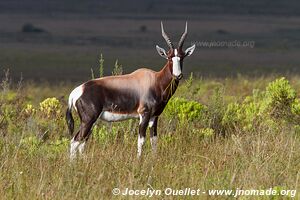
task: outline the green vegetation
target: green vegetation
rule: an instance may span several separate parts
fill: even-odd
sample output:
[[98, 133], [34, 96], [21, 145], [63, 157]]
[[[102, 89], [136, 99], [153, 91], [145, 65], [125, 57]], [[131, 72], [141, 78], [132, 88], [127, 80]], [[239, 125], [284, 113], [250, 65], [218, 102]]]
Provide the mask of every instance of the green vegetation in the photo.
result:
[[[136, 151], [138, 122], [134, 120], [115, 123], [96, 122], [84, 155], [71, 164], [68, 155], [69, 136], [64, 119], [67, 97], [72, 87], [67, 85], [57, 87], [24, 83], [16, 88], [11, 87], [7, 78], [2, 81], [0, 97], [0, 193], [2, 199], [123, 199], [124, 196], [112, 196], [111, 190], [116, 187], [123, 189], [127, 187], [133, 189], [164, 189], [168, 187], [179, 189], [189, 187], [205, 190], [212, 189], [266, 189], [273, 188], [278, 192], [284, 189], [299, 189], [300, 165], [300, 103], [299, 99], [300, 85], [299, 77], [281, 78], [268, 77], [252, 79], [240, 76], [234, 79], [210, 79], [206, 80], [196, 79], [191, 75], [189, 79], [183, 82], [160, 118], [158, 128], [159, 136], [157, 154], [152, 156], [150, 142], [147, 140], [141, 161], [136, 158]], [[231, 197], [213, 196], [212, 199], [231, 199]], [[74, 112], [76, 127], [78, 129], [78, 117]], [[240, 199], [258, 199], [250, 196], [244, 196]], [[265, 196], [260, 199], [282, 199]], [[167, 199], [174, 199], [169, 196], [163, 196]], [[208, 198], [203, 194], [202, 199]]]
[[[104, 76], [104, 59], [102, 53], [100, 54], [99, 63], [99, 77], [97, 77], [98, 78], [100, 78]], [[95, 76], [94, 73], [93, 69], [91, 67], [91, 78], [94, 79], [96, 78]]]
[[115, 63], [114, 68], [112, 74], [112, 75], [117, 76], [118, 75], [122, 75], [123, 74], [123, 70], [122, 65], [119, 64], [118, 60], [116, 60]]

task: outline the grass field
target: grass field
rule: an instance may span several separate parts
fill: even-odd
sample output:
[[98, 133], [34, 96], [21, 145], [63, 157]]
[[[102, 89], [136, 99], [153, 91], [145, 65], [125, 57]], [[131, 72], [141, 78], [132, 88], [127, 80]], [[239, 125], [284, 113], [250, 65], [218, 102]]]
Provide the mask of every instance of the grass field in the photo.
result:
[[[74, 162], [69, 161], [68, 147], [70, 138], [64, 119], [67, 97], [73, 86], [66, 84], [57, 85], [24, 83], [19, 87], [12, 87], [5, 77], [2, 81], [0, 104], [0, 199], [148, 199], [144, 196], [112, 196], [112, 188], [145, 189], [149, 188], [163, 190], [169, 187], [175, 189], [193, 188], [205, 191], [212, 189], [273, 189], [279, 192], [283, 190], [298, 190], [295, 199], [299, 198], [300, 158], [300, 129], [299, 124], [300, 110], [299, 101], [300, 85], [299, 76], [292, 76], [287, 79], [273, 76], [254, 78], [240, 76], [236, 78], [218, 79], [185, 79], [160, 118], [158, 129], [159, 135], [157, 154], [153, 155], [151, 151], [150, 142], [147, 140], [141, 160], [136, 158], [138, 121], [133, 120], [117, 123], [105, 123], [98, 121], [93, 130], [93, 135], [89, 141], [84, 155]], [[152, 197], [156, 199], [234, 199], [233, 195], [229, 196], [211, 196], [204, 194], [196, 197], [186, 196], [170, 196], [164, 195]], [[288, 196], [240, 196], [239, 199], [288, 199], [296, 194]]]
[[[170, 188], [177, 190], [188, 188], [204, 191], [199, 196], [157, 195], [151, 199], [263, 199], [267, 200], [300, 199], [300, 38], [300, 19], [298, 1], [264, 0], [242, 1], [203, 0], [133, 1], [64, 1], [2, 0], [0, 7], [0, 199], [149, 199], [149, 196], [113, 195], [112, 190], [118, 187], [122, 193], [127, 188], [133, 190], [163, 190]], [[71, 137], [68, 132], [64, 117], [68, 96], [75, 86], [91, 78], [91, 68], [98, 77], [100, 53], [104, 55], [104, 75], [111, 75], [117, 59], [125, 74], [142, 67], [158, 70], [166, 63], [155, 51], [155, 45], [166, 47], [165, 42], [161, 36], [160, 22], [164, 21], [165, 29], [176, 45], [187, 19], [189, 33], [184, 46], [197, 45], [194, 55], [184, 61], [184, 80], [160, 117], [158, 127], [158, 152], [152, 155], [148, 132], [142, 158], [137, 160], [137, 143], [138, 121], [132, 120], [115, 123], [96, 122], [83, 155], [73, 162], [69, 161], [69, 144]], [[276, 194], [264, 196], [237, 195], [237, 190], [273, 190]], [[205, 46], [203, 42], [213, 43], [234, 42], [252, 42], [254, 46]], [[232, 191], [227, 195], [208, 194], [215, 189]], [[42, 31], [23, 31], [26, 23]], [[74, 113], [77, 129], [79, 125], [78, 116]], [[11, 74], [6, 74], [8, 68]]]

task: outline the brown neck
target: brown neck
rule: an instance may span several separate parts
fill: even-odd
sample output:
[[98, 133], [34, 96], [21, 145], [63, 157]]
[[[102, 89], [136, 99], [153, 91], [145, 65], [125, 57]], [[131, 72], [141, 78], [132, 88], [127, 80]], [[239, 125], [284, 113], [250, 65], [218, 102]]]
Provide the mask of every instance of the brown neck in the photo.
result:
[[167, 101], [170, 99], [175, 92], [178, 86], [179, 82], [179, 81], [175, 79], [172, 73], [172, 65], [173, 65], [172, 61], [169, 61], [168, 59], [168, 62], [166, 64], [163, 68], [163, 69], [158, 72], [158, 82], [159, 86], [158, 86], [163, 92], [163, 99]]

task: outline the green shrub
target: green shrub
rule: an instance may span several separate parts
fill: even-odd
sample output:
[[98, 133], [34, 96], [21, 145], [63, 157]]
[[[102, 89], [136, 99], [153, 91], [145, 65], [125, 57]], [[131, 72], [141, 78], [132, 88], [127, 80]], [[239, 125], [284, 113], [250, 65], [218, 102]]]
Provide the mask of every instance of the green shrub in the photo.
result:
[[268, 84], [265, 91], [253, 90], [253, 96], [247, 96], [242, 103], [231, 103], [227, 106], [222, 122], [223, 126], [226, 126], [226, 128], [245, 131], [253, 131], [258, 128], [259, 123], [260, 124], [269, 129], [271, 128], [274, 131], [279, 130], [280, 126], [287, 121], [295, 123], [299, 123], [300, 115], [300, 106], [299, 99], [296, 99], [296, 94], [295, 90], [291, 87], [288, 81], [284, 78], [280, 78]]
[[92, 133], [93, 138], [98, 142], [101, 144], [104, 144], [109, 141], [107, 140], [112, 137], [113, 133], [112, 134], [108, 131], [106, 126], [100, 126], [96, 124], [93, 128]]
[[229, 103], [227, 107], [223, 117], [222, 120], [222, 124], [223, 126], [227, 126], [231, 128], [235, 128], [237, 125], [241, 120], [241, 105], [237, 103]]
[[68, 138], [61, 138], [49, 143], [50, 144], [46, 146], [48, 146], [50, 151], [55, 154], [63, 152], [67, 150], [69, 145], [69, 141], [70, 142]]
[[95, 77], [94, 72], [92, 67], [91, 69], [91, 77], [92, 79], [99, 78], [103, 77], [104, 75], [104, 59], [102, 53], [100, 54], [99, 63], [99, 77]]
[[254, 129], [255, 127], [254, 125], [257, 123], [261, 116], [259, 110], [260, 112], [260, 105], [254, 102], [251, 102], [247, 104], [242, 104], [242, 108], [241, 113], [242, 122], [243, 130], [245, 131], [249, 131]]
[[296, 115], [300, 115], [300, 103], [299, 99], [297, 99], [292, 103], [291, 108], [292, 113]]
[[2, 131], [5, 135], [10, 134], [15, 134], [21, 132], [23, 125], [21, 122], [22, 122], [22, 115], [20, 115], [22, 109], [23, 103], [21, 97], [19, 100], [15, 100], [11, 102], [6, 100], [2, 103], [0, 103], [0, 131]]
[[174, 118], [175, 115], [179, 120], [181, 122], [189, 121], [200, 120], [203, 115], [205, 110], [205, 106], [195, 101], [189, 101], [183, 98], [173, 97], [168, 103], [166, 107], [164, 112], [166, 116], [170, 119]]
[[290, 82], [283, 77], [281, 78], [276, 80], [270, 83], [269, 84], [266, 89], [266, 93], [267, 97], [272, 101], [269, 102], [275, 105], [278, 104], [284, 104], [289, 105], [294, 101], [296, 97], [296, 93], [289, 83]]
[[24, 147], [26, 151], [31, 155], [35, 153], [38, 149], [42, 143], [42, 141], [35, 136], [30, 136], [25, 138], [24, 138], [20, 140], [20, 144], [23, 149]]
[[276, 80], [272, 82], [267, 86], [265, 95], [265, 99], [262, 106], [263, 111], [264, 111], [268, 112], [271, 116], [272, 117], [276, 119], [285, 118], [290, 118], [292, 113], [291, 112], [292, 105], [295, 103], [296, 97], [296, 93], [289, 83], [290, 82], [283, 77], [281, 78]]
[[66, 152], [68, 148], [69, 144], [69, 139], [65, 138], [58, 139], [53, 141], [51, 141], [48, 143], [44, 141], [43, 141], [36, 136], [29, 136], [20, 140], [20, 146], [24, 153], [31, 155], [34, 155], [48, 153], [44, 156], [47, 156], [48, 158], [59, 155], [63, 152]]
[[119, 64], [118, 60], [116, 60], [115, 63], [114, 68], [112, 72], [113, 77], [114, 76], [121, 75], [123, 74], [123, 70], [122, 65]]
[[215, 137], [215, 131], [211, 128], [202, 128], [200, 129], [193, 129], [192, 131], [193, 135], [197, 135], [199, 138], [200, 139], [209, 139], [213, 137], [214, 135]]
[[234, 103], [232, 103], [228, 104], [228, 105], [223, 118], [222, 121], [223, 126], [231, 130], [233, 129], [237, 130], [238, 129], [241, 131], [250, 131], [254, 129], [255, 127], [255, 122], [260, 118], [259, 107], [260, 109], [259, 104], [252, 102], [246, 103], [248, 102], [243, 102], [242, 104]]
[[207, 110], [206, 122], [203, 123], [208, 124], [208, 127], [213, 129], [216, 134], [224, 136], [225, 132], [224, 128], [222, 124], [222, 120], [224, 116], [226, 107], [224, 101], [224, 87], [220, 84], [216, 86], [216, 87], [213, 91], [213, 93], [210, 98]]
[[292, 103], [291, 107], [291, 111], [293, 116], [294, 123], [296, 124], [300, 124], [300, 103], [299, 99], [297, 99]]
[[1, 95], [1, 99], [3, 102], [10, 103], [16, 101], [18, 99], [18, 95], [15, 91], [9, 90], [7, 91], [4, 93], [4, 91]]

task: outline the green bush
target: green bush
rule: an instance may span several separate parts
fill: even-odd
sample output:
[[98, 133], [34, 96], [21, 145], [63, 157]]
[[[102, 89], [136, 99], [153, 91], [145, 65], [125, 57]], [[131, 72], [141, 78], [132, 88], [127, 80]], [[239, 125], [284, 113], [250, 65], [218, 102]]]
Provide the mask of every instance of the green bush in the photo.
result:
[[258, 104], [254, 102], [250, 102], [250, 103], [242, 105], [242, 120], [243, 130], [248, 131], [253, 130], [255, 127], [255, 123], [259, 121], [261, 117], [261, 116], [259, 112], [260, 109], [259, 104]]
[[63, 152], [67, 150], [70, 142], [68, 138], [61, 138], [49, 143], [48, 147], [51, 152], [55, 154], [57, 154]]
[[283, 77], [281, 78], [276, 80], [270, 83], [269, 84], [266, 89], [265, 98], [262, 109], [270, 114], [270, 116], [276, 119], [285, 118], [290, 118], [292, 113], [291, 111], [292, 109], [292, 105], [295, 104], [296, 98], [296, 93], [289, 83], [290, 82]]
[[252, 102], [243, 102], [242, 104], [234, 103], [232, 103], [228, 104], [227, 108], [223, 117], [222, 122], [223, 126], [230, 129], [230, 130], [233, 129], [237, 130], [238, 129], [242, 131], [250, 131], [254, 129], [255, 127], [255, 122], [257, 122], [260, 117], [259, 108], [260, 110], [259, 104]]
[[183, 98], [173, 97], [168, 103], [166, 107], [164, 112], [166, 116], [170, 119], [174, 118], [175, 115], [179, 120], [181, 122], [189, 121], [200, 120], [203, 115], [205, 110], [205, 106], [195, 101], [189, 101]]
[[237, 103], [229, 103], [223, 116], [222, 121], [223, 126], [227, 126], [231, 128], [235, 128], [241, 120], [241, 105]]
[[17, 100], [18, 99], [18, 95], [15, 91], [9, 90], [7, 92], [3, 92], [1, 95], [1, 99], [2, 101], [7, 103], [11, 103]]
[[0, 95], [0, 132], [3, 132], [4, 135], [11, 134], [15, 134], [21, 132], [23, 126], [21, 122], [23, 121], [22, 115], [20, 114], [23, 108], [24, 100], [25, 102], [24, 97], [23, 97], [15, 92], [7, 89], [6, 92], [1, 92]]
[[99, 143], [102, 144], [104, 144], [110, 141], [110, 139], [111, 139], [115, 138], [116, 132], [115, 128], [112, 127], [111, 133], [105, 125], [97, 125], [97, 124], [93, 127], [92, 131], [92, 135], [95, 140]]
[[25, 138], [24, 138], [20, 140], [20, 144], [23, 149], [24, 147], [26, 151], [31, 155], [35, 153], [38, 149], [42, 143], [42, 141], [35, 136], [30, 136]]
[[103, 143], [107, 137], [108, 135], [107, 131], [105, 126], [101, 126], [95, 125], [94, 126], [92, 130], [92, 135], [95, 140], [101, 143]]
[[300, 113], [300, 103], [299, 99], [297, 99], [292, 103], [291, 107], [291, 111], [294, 115], [298, 115], [299, 117]]
[[222, 120], [224, 116], [226, 107], [225, 105], [224, 98], [224, 89], [223, 85], [218, 84], [214, 90], [213, 89], [213, 94], [210, 96], [207, 110], [206, 115], [203, 122], [204, 126], [206, 123], [208, 127], [213, 129], [216, 134], [225, 136], [224, 135], [225, 133], [224, 127], [222, 124]]
[[227, 107], [224, 116], [222, 120], [222, 124], [228, 128], [237, 130], [238, 129], [244, 131], [252, 131], [259, 126], [256, 125], [261, 124], [274, 130], [278, 129], [281, 124], [285, 121], [289, 121], [295, 123], [299, 123], [300, 113], [300, 106], [299, 99], [296, 98], [296, 93], [289, 83], [285, 78], [280, 78], [268, 84], [265, 91], [253, 90], [253, 95], [246, 97], [242, 103], [230, 103]]
[[58, 139], [53, 141], [50, 141], [48, 144], [47, 142], [40, 139], [36, 136], [29, 136], [20, 140], [20, 146], [24, 153], [31, 155], [43, 154], [43, 153], [47, 152], [47, 157], [52, 157], [60, 154], [67, 151], [69, 144], [69, 139], [65, 138]]
[[201, 139], [209, 139], [213, 137], [214, 135], [215, 137], [215, 131], [211, 128], [202, 128], [200, 129], [193, 129], [192, 132], [193, 134], [198, 136], [200, 140]]

